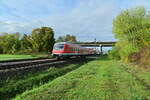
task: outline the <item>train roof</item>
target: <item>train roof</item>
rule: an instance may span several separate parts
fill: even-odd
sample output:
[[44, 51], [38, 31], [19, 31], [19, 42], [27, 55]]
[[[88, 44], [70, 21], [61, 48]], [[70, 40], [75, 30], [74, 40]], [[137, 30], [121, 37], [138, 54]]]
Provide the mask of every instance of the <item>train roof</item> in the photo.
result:
[[75, 46], [82, 47], [78, 44], [77, 44], [69, 42], [57, 42], [59, 43], [55, 43], [55, 45], [58, 44], [67, 44]]

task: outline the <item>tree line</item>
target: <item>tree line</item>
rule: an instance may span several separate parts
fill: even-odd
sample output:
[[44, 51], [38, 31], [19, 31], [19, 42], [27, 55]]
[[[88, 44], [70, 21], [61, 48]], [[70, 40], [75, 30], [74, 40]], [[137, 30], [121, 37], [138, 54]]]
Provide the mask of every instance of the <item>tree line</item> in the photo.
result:
[[113, 24], [113, 32], [117, 40], [118, 40], [116, 45], [109, 53], [109, 54], [111, 58], [120, 59], [125, 62], [132, 62], [143, 65], [148, 66], [150, 66], [150, 29], [150, 15], [147, 10], [143, 7], [138, 7], [136, 8], [128, 9], [124, 11], [123, 11], [114, 19]]
[[55, 42], [54, 33], [54, 32], [52, 28], [48, 27], [40, 27], [42, 28], [37, 28], [32, 30], [31, 34], [22, 34], [18, 32], [16, 33], [11, 34], [7, 33], [1, 33], [0, 36], [0, 54], [26, 54], [39, 53], [43, 52], [47, 53], [51, 53], [53, 48], [54, 43], [57, 42], [62, 42], [66, 41], [75, 42], [77, 41], [75, 36], [67, 34], [66, 36], [62, 36], [58, 37], [58, 38]]

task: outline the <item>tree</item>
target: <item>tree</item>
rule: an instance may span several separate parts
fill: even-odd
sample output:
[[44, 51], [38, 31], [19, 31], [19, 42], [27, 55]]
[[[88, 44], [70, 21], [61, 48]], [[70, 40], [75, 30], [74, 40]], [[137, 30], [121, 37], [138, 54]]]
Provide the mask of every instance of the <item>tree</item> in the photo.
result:
[[54, 44], [55, 42], [53, 29], [49, 27], [41, 27], [43, 28], [38, 28], [33, 30], [31, 34], [32, 42], [32, 43], [34, 50], [37, 50], [39, 52], [43, 52], [44, 51], [45, 52], [50, 51], [51, 53]]
[[77, 42], [76, 37], [77, 36], [67, 34], [66, 36], [62, 36], [58, 37], [57, 42], [71, 42], [76, 43]]
[[4, 38], [2, 37], [4, 37], [4, 33], [2, 34], [0, 34], [0, 54], [3, 54], [3, 46], [4, 48], [3, 43]]
[[2, 51], [1, 53], [14, 53], [20, 50], [20, 44], [21, 46], [20, 42], [20, 38], [19, 40], [20, 36], [20, 33], [10, 34], [6, 33], [4, 34], [0, 37], [1, 39], [0, 38], [1, 42], [0, 40], [1, 47], [0, 48]]
[[145, 8], [141, 7], [138, 7], [133, 9], [129, 9], [125, 11], [124, 11], [116, 17], [116, 18], [113, 22], [113, 32], [118, 40], [120, 41], [125, 40], [129, 42], [134, 46], [137, 47], [142, 46], [144, 45], [143, 41], [143, 37], [144, 35], [146, 39], [147, 37], [148, 39], [149, 33], [146, 29], [147, 26], [150, 22], [148, 18], [146, 18], [146, 12]]
[[55, 41], [58, 42], [65, 42], [65, 36], [59, 36], [57, 40]]
[[128, 60], [131, 54], [138, 52], [138, 50], [147, 46], [150, 46], [150, 30], [149, 32], [148, 28], [150, 25], [150, 21], [149, 17], [147, 17], [146, 11], [144, 7], [139, 7], [132, 9], [128, 9], [122, 12], [114, 19], [113, 24], [113, 32], [118, 40], [116, 47], [119, 48], [119, 51], [118, 51], [120, 55], [123, 60], [128, 61]]
[[30, 35], [24, 34], [21, 40], [21, 48], [24, 49], [32, 48], [31, 37]]

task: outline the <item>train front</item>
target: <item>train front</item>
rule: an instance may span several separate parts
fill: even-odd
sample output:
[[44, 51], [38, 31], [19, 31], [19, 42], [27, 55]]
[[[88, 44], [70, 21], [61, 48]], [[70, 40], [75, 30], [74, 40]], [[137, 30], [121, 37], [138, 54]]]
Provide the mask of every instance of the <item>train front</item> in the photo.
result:
[[53, 57], [60, 58], [64, 56], [65, 50], [65, 46], [66, 46], [64, 42], [59, 42], [61, 43], [55, 43], [53, 48], [52, 55]]

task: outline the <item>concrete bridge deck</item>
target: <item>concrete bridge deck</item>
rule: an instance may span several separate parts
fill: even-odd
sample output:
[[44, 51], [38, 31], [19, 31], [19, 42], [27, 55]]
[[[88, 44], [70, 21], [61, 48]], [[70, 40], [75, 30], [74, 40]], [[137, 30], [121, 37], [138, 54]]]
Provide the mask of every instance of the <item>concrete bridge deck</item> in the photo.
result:
[[115, 46], [116, 42], [79, 42], [81, 43], [77, 43], [80, 44], [82, 46], [96, 47], [101, 47], [99, 46], [106, 47], [110, 47]]
[[100, 47], [100, 53], [103, 53], [103, 47], [111, 47], [115, 46], [116, 42], [82, 42], [78, 43], [78, 44], [84, 47]]

